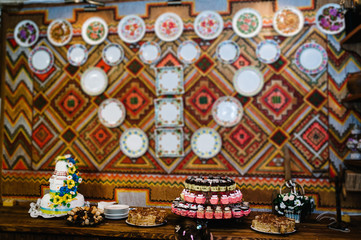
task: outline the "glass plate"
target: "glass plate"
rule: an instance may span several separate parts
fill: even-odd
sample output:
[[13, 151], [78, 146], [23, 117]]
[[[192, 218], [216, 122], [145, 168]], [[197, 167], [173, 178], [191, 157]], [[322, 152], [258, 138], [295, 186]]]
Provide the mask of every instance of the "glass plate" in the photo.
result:
[[149, 225], [145, 226], [132, 224], [133, 223], [128, 222], [128, 220], [124, 221], [129, 225], [131, 226], [140, 227], [146, 228], [155, 227], [162, 226], [166, 224], [167, 223], [166, 219], [163, 223], [153, 225]]
[[144, 131], [138, 128], [131, 128], [129, 129], [128, 129], [124, 132], [123, 133], [120, 138], [120, 147], [123, 153], [130, 158], [136, 158], [140, 157], [147, 151], [148, 147], [148, 138]]
[[219, 153], [221, 149], [222, 143], [221, 137], [217, 131], [210, 128], [205, 127], [199, 129], [192, 135], [191, 142], [191, 147], [194, 153], [201, 158], [207, 159], [215, 156]]
[[238, 69], [234, 76], [233, 83], [235, 90], [244, 96], [253, 96], [260, 92], [263, 87], [264, 81], [264, 79], [262, 73], [256, 68], [248, 66]]
[[219, 36], [223, 29], [224, 25], [222, 17], [216, 12], [212, 11], [202, 11], [196, 18], [194, 22], [194, 29], [197, 35], [201, 38], [206, 40], [210, 40], [215, 38]]
[[181, 157], [184, 155], [183, 142], [183, 132], [182, 128], [170, 128], [166, 129], [157, 129], [155, 130], [156, 142], [156, 155], [158, 158], [163, 157]]
[[134, 43], [140, 41], [143, 37], [146, 31], [146, 26], [143, 19], [138, 16], [134, 15], [128, 15], [121, 20], [118, 25], [118, 33], [120, 38], [125, 42], [130, 43]]
[[173, 95], [182, 94], [184, 93], [183, 74], [183, 67], [179, 66], [174, 66], [176, 67], [168, 67], [156, 68], [156, 92], [157, 96], [164, 95]]
[[316, 24], [320, 31], [324, 32], [323, 33], [332, 35], [337, 34], [341, 32], [345, 29], [345, 20], [343, 12], [339, 12], [337, 11], [341, 8], [339, 4], [331, 3], [329, 4], [324, 5], [317, 11], [316, 18]]
[[35, 44], [37, 41], [39, 37], [39, 31], [38, 27], [35, 22], [34, 22], [30, 20], [23, 20], [16, 25], [14, 32], [14, 37], [17, 44], [23, 47], [29, 47]]
[[290, 37], [288, 36], [293, 36], [297, 34], [302, 30], [304, 23], [304, 18], [302, 12], [296, 8], [292, 7], [286, 7], [281, 9], [276, 12], [273, 18], [273, 26], [277, 33], [283, 36]]
[[277, 42], [273, 40], [269, 39], [262, 41], [258, 44], [256, 51], [257, 58], [262, 62], [268, 64], [274, 63], [275, 62], [279, 59], [281, 52], [280, 48]]
[[326, 50], [320, 45], [316, 43], [306, 43], [299, 47], [295, 55], [295, 63], [298, 68], [303, 72], [307, 74], [316, 74], [324, 70], [327, 65], [328, 60], [328, 56]]
[[158, 44], [157, 43], [152, 41], [153, 42], [147, 42], [143, 44], [140, 48], [139, 53], [140, 58], [143, 62], [147, 64], [151, 64], [156, 63], [159, 59], [161, 54], [161, 50]]
[[82, 26], [82, 31], [81, 33], [83, 38], [85, 42], [91, 45], [97, 45], [103, 42], [107, 36], [108, 32], [108, 28], [107, 24], [102, 18], [98, 17], [94, 17], [87, 19]]
[[103, 49], [102, 53], [102, 57], [105, 63], [109, 65], [110, 66], [115, 66], [117, 65], [123, 60], [124, 56], [124, 51], [122, 47], [118, 44], [114, 43], [110, 43]]
[[63, 19], [57, 19], [53, 21], [52, 21], [50, 25], [48, 26], [47, 31], [47, 36], [49, 41], [55, 46], [63, 46], [69, 43], [72, 38], [73, 33], [73, 29], [72, 26], [67, 20]]
[[51, 69], [54, 64], [54, 58], [53, 54], [47, 47], [43, 46], [40, 46], [35, 48], [30, 52], [28, 60], [29, 66], [32, 71], [37, 74], [43, 74], [47, 72]]
[[291, 234], [296, 232], [296, 228], [294, 231], [285, 233], [275, 233], [262, 231], [257, 229], [252, 226], [251, 225], [251, 229], [257, 232], [268, 234], [275, 235], [284, 235]]
[[88, 57], [88, 52], [85, 46], [81, 44], [74, 44], [68, 49], [67, 56], [69, 63], [74, 66], [79, 66], [83, 65], [86, 61]]
[[158, 17], [155, 23], [155, 32], [158, 38], [162, 40], [167, 42], [176, 40], [180, 37], [183, 31], [183, 22], [182, 20], [177, 14], [173, 13], [164, 13]]
[[108, 84], [108, 78], [106, 74], [103, 69], [96, 67], [95, 67], [87, 69], [82, 75], [81, 78], [81, 87], [84, 92], [91, 96], [96, 96], [102, 94], [106, 88]]
[[233, 41], [229, 40], [228, 40], [221, 42], [217, 47], [216, 52], [217, 58], [222, 62], [227, 64], [231, 64], [237, 60], [239, 58], [240, 54], [240, 49], [238, 45], [238, 44]]
[[98, 109], [98, 117], [101, 123], [105, 126], [111, 128], [117, 127], [122, 124], [126, 116], [126, 111], [124, 106], [122, 102], [121, 103], [118, 99], [110, 98], [112, 99], [107, 99], [103, 101], [100, 105]]
[[212, 115], [214, 120], [220, 125], [224, 127], [230, 127], [234, 126], [239, 123], [243, 115], [243, 109], [242, 105], [236, 98], [228, 96], [224, 96], [217, 99], [212, 108]]
[[180, 44], [177, 51], [177, 55], [180, 60], [184, 63], [187, 64], [191, 64], [197, 61], [200, 56], [201, 50], [198, 44], [195, 42], [191, 40], [188, 40], [183, 42]]
[[258, 11], [254, 9], [250, 8], [246, 8], [239, 10], [234, 16], [232, 22], [232, 27], [235, 33], [241, 37], [246, 38], [250, 38], [255, 36], [261, 31], [263, 22], [262, 18]]
[[163, 99], [156, 99], [154, 100], [155, 110], [155, 124], [157, 128], [160, 127], [175, 127], [182, 126], [184, 125], [183, 114], [183, 102], [182, 98], [165, 98]]

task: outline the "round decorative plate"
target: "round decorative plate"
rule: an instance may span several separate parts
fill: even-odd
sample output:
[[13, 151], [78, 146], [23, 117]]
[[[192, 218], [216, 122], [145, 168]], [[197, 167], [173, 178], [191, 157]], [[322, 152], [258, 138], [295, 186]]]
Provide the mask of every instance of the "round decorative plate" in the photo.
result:
[[118, 44], [114, 43], [110, 43], [103, 49], [102, 53], [102, 57], [105, 63], [111, 66], [115, 66], [119, 64], [123, 59], [124, 57], [124, 51], [122, 47]]
[[211, 158], [217, 155], [221, 149], [222, 143], [221, 137], [217, 131], [210, 128], [205, 127], [199, 129], [192, 135], [191, 142], [191, 147], [194, 153], [201, 158], [202, 158], [206, 159]]
[[120, 147], [123, 153], [127, 156], [131, 158], [137, 158], [141, 156], [147, 151], [148, 147], [148, 138], [144, 131], [138, 128], [130, 128], [125, 131], [121, 136], [120, 141]]
[[28, 60], [29, 66], [32, 71], [37, 74], [43, 74], [49, 71], [52, 67], [54, 63], [54, 58], [53, 54], [48, 48], [43, 46], [40, 46], [35, 48], [30, 52]]
[[110, 99], [104, 100], [100, 105], [98, 109], [98, 117], [101, 123], [105, 126], [111, 128], [118, 127], [124, 120], [126, 115], [126, 111], [124, 106], [122, 102], [121, 102], [117, 99], [112, 98]]
[[221, 16], [216, 12], [212, 11], [202, 11], [196, 18], [194, 24], [194, 29], [197, 35], [201, 38], [206, 40], [210, 40], [215, 38], [219, 36], [223, 29], [223, 20]]
[[156, 227], [165, 225], [167, 222], [166, 220], [163, 222], [159, 224], [151, 225], [138, 225], [131, 223], [127, 220], [126, 221], [125, 220], [126, 224], [131, 225], [129, 226], [140, 227], [145, 228]]
[[23, 47], [29, 47], [33, 45], [37, 42], [39, 35], [39, 31], [38, 27], [35, 22], [34, 22], [30, 20], [23, 20], [16, 25], [14, 32], [14, 37], [17, 44]]
[[339, 4], [330, 3], [330, 4], [323, 5], [317, 12], [316, 17], [316, 24], [317, 26], [323, 33], [332, 35], [337, 34], [341, 32], [345, 29], [345, 21], [344, 14], [338, 10], [342, 9], [341, 8]]
[[137, 42], [142, 39], [146, 31], [146, 26], [143, 19], [138, 16], [134, 15], [128, 15], [121, 20], [118, 25], [118, 34], [121, 39], [125, 42], [129, 43], [133, 43]]
[[82, 90], [86, 93], [91, 96], [95, 96], [99, 95], [104, 92], [108, 84], [108, 78], [106, 74], [103, 69], [96, 67], [95, 67], [87, 69], [82, 75], [81, 78], [81, 84]]
[[296, 51], [295, 58], [295, 63], [298, 68], [303, 72], [307, 74], [316, 74], [322, 71], [327, 65], [328, 60], [328, 56], [326, 50], [320, 45], [316, 43], [306, 43], [299, 47], [300, 48]]
[[234, 16], [232, 22], [232, 26], [235, 33], [241, 37], [246, 38], [250, 38], [255, 36], [261, 31], [263, 22], [262, 18], [258, 11], [254, 9], [250, 8], [246, 8], [239, 10]]
[[163, 40], [168, 42], [173, 41], [180, 37], [183, 31], [183, 22], [182, 20], [177, 14], [173, 13], [164, 13], [158, 17], [155, 23], [155, 32], [159, 39]]
[[217, 99], [212, 108], [212, 115], [214, 120], [220, 125], [226, 127], [230, 127], [234, 126], [238, 123], [239, 123], [243, 115], [243, 109], [242, 105], [236, 98], [228, 96], [224, 96]]
[[293, 36], [297, 34], [302, 30], [304, 23], [304, 18], [302, 12], [296, 8], [292, 7], [286, 7], [281, 9], [276, 12], [273, 18], [273, 26], [277, 33], [283, 36], [290, 37], [288, 36]]
[[63, 19], [57, 19], [53, 21], [52, 21], [50, 25], [48, 26], [47, 31], [47, 36], [49, 41], [55, 46], [63, 46], [69, 43], [72, 38], [73, 33], [73, 29], [72, 26], [67, 20]]
[[156, 62], [159, 60], [161, 52], [161, 50], [158, 44], [157, 43], [152, 41], [153, 42], [147, 42], [143, 44], [140, 48], [139, 52], [140, 58], [143, 62], [147, 64], [151, 64]]
[[107, 36], [108, 32], [108, 28], [107, 24], [102, 18], [98, 17], [93, 17], [88, 19], [87, 19], [82, 26], [82, 36], [85, 42], [92, 45], [96, 45], [102, 43], [105, 39]]
[[296, 229], [291, 232], [281, 233], [277, 233], [262, 231], [257, 229], [252, 226], [251, 225], [251, 229], [257, 232], [269, 234], [274, 235], [284, 235], [291, 234], [296, 232]]
[[178, 48], [177, 53], [178, 58], [184, 63], [187, 64], [191, 64], [198, 60], [198, 59], [200, 56], [201, 50], [199, 46], [196, 42], [189, 40], [188, 40], [181, 43]]
[[79, 66], [83, 65], [86, 61], [88, 57], [88, 52], [85, 46], [81, 44], [74, 44], [68, 49], [67, 56], [69, 63], [74, 66]]
[[221, 62], [225, 63], [230, 64], [234, 62], [239, 58], [240, 54], [240, 49], [236, 42], [229, 40], [227, 40], [222, 42], [217, 46], [216, 53], [217, 57]]
[[264, 79], [262, 73], [256, 68], [248, 66], [247, 66], [240, 69], [235, 73], [233, 81], [234, 87], [235, 88], [237, 92], [244, 96], [253, 96], [260, 92], [262, 88], [264, 83]]
[[257, 58], [262, 62], [268, 64], [269, 64], [273, 63], [279, 59], [281, 52], [281, 50], [277, 42], [273, 40], [269, 39], [262, 41], [258, 44], [256, 51]]

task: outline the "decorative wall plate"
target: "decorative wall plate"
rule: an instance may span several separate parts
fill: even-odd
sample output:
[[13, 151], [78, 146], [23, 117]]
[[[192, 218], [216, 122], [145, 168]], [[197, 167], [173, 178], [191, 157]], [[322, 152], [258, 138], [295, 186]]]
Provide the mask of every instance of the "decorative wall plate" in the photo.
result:
[[337, 34], [341, 32], [345, 29], [345, 21], [344, 14], [340, 11], [339, 11], [341, 8], [339, 4], [331, 3], [329, 4], [324, 5], [317, 11], [316, 18], [316, 24], [317, 26], [323, 33], [332, 35]]
[[79, 66], [83, 65], [86, 61], [88, 57], [88, 52], [85, 46], [81, 44], [74, 44], [68, 49], [67, 56], [69, 63], [74, 66]]
[[262, 41], [258, 44], [256, 51], [257, 58], [262, 62], [268, 64], [274, 63], [275, 62], [279, 59], [281, 52], [281, 50], [277, 42], [273, 40], [269, 39]]
[[110, 43], [103, 49], [102, 53], [102, 57], [104, 61], [107, 64], [111, 66], [115, 66], [117, 65], [123, 60], [124, 56], [124, 51], [122, 47], [118, 44], [114, 43]]
[[100, 105], [98, 109], [98, 117], [101, 123], [105, 126], [111, 128], [117, 127], [122, 124], [126, 116], [126, 111], [124, 106], [122, 102], [121, 103], [118, 99], [112, 98], [111, 99], [107, 99], [103, 101]]
[[158, 96], [161, 95], [173, 95], [182, 94], [184, 93], [183, 74], [183, 68], [180, 66], [177, 66], [173, 67], [168, 67], [156, 68], [156, 93]]
[[148, 138], [144, 131], [138, 128], [130, 128], [123, 132], [123, 133], [120, 138], [120, 147], [123, 153], [130, 158], [137, 158], [142, 156], [148, 149]]
[[158, 158], [163, 157], [181, 157], [184, 155], [183, 142], [183, 132], [182, 128], [176, 128], [172, 129], [157, 129], [155, 130], [156, 144], [156, 155]]
[[202, 158], [206, 159], [211, 158], [217, 155], [221, 149], [222, 143], [221, 137], [217, 131], [210, 128], [205, 127], [199, 129], [192, 135], [191, 142], [191, 147], [194, 153], [201, 158]]
[[283, 36], [290, 37], [288, 36], [293, 36], [297, 34], [302, 30], [304, 23], [304, 18], [302, 12], [296, 8], [292, 7], [286, 7], [281, 9], [276, 12], [273, 18], [273, 26], [277, 33]]
[[235, 73], [233, 81], [234, 87], [235, 88], [237, 92], [244, 96], [253, 96], [260, 92], [262, 88], [264, 83], [264, 79], [262, 73], [256, 68], [248, 66], [247, 66], [240, 69]]
[[39, 31], [38, 27], [36, 23], [30, 20], [23, 20], [16, 25], [14, 32], [14, 37], [17, 44], [23, 47], [29, 47], [33, 45], [37, 42], [39, 35]]
[[147, 64], [151, 64], [156, 63], [159, 59], [161, 54], [161, 50], [158, 44], [157, 43], [152, 41], [153, 42], [147, 42], [143, 44], [140, 48], [139, 53], [140, 58], [143, 62]]
[[184, 125], [183, 114], [183, 102], [182, 98], [166, 98], [162, 99], [156, 99], [154, 100], [155, 108], [155, 123], [156, 127], [175, 127], [182, 126]]
[[146, 31], [146, 26], [143, 19], [138, 16], [134, 15], [128, 15], [121, 20], [118, 25], [118, 33], [120, 38], [125, 42], [130, 43], [134, 43], [140, 41], [143, 37]]
[[183, 31], [183, 23], [182, 19], [176, 14], [174, 13], [164, 13], [158, 17], [155, 23], [155, 32], [158, 38], [164, 41], [170, 42], [175, 40], [179, 38], [181, 35]]
[[320, 45], [316, 43], [306, 43], [299, 47], [295, 55], [295, 63], [298, 68], [303, 72], [307, 74], [316, 74], [324, 70], [327, 65], [328, 60], [328, 56], [326, 50]]
[[107, 24], [102, 18], [98, 17], [94, 17], [87, 19], [82, 26], [82, 36], [85, 42], [92, 45], [97, 45], [103, 42], [107, 36], [108, 32], [108, 28]]
[[198, 60], [198, 59], [200, 56], [201, 50], [199, 46], [196, 42], [189, 40], [182, 42], [179, 46], [177, 51], [177, 55], [179, 59], [180, 60], [184, 63], [187, 64], [191, 64]]
[[87, 69], [82, 75], [81, 78], [81, 87], [84, 92], [91, 96], [96, 96], [102, 94], [106, 88], [108, 84], [108, 78], [106, 74], [103, 69], [96, 67], [95, 67]]
[[38, 74], [43, 74], [49, 71], [52, 67], [54, 63], [54, 58], [53, 54], [47, 47], [43, 46], [40, 46], [35, 48], [30, 52], [28, 61], [30, 69], [35, 73]]
[[210, 40], [215, 38], [219, 36], [223, 29], [223, 20], [221, 16], [216, 12], [212, 11], [202, 11], [196, 18], [194, 22], [194, 30], [197, 35], [201, 38], [206, 40]]
[[242, 105], [236, 98], [228, 96], [224, 96], [217, 99], [212, 108], [212, 115], [214, 120], [220, 125], [226, 127], [230, 127], [234, 126], [239, 123], [243, 115], [243, 109]]
[[235, 33], [241, 37], [246, 38], [250, 38], [255, 36], [261, 31], [263, 22], [262, 18], [258, 11], [254, 9], [250, 8], [244, 8], [240, 10], [234, 15], [232, 22], [232, 26]]
[[55, 46], [63, 46], [69, 43], [72, 38], [73, 33], [73, 29], [72, 26], [67, 20], [63, 19], [57, 19], [53, 21], [52, 21], [48, 27], [47, 30], [47, 36], [49, 41]]
[[240, 49], [236, 42], [229, 40], [227, 40], [222, 42], [217, 46], [216, 53], [217, 57], [220, 61], [224, 63], [231, 64], [237, 60], [239, 58], [240, 54]]

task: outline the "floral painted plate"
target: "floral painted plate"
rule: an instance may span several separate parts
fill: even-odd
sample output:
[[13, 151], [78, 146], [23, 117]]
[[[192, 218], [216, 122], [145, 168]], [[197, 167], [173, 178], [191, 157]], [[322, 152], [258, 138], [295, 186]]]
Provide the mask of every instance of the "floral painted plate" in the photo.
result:
[[146, 31], [146, 26], [143, 19], [136, 15], [128, 15], [121, 20], [118, 25], [118, 33], [120, 38], [125, 42], [130, 43], [134, 43], [140, 41], [143, 37]]
[[155, 23], [155, 32], [159, 39], [169, 42], [178, 39], [181, 35], [183, 31], [183, 22], [182, 20], [177, 14], [173, 13], [164, 13], [158, 17]]
[[201, 38], [205, 40], [210, 40], [215, 38], [219, 36], [223, 29], [223, 20], [221, 16], [216, 12], [212, 11], [202, 11], [196, 18], [194, 24], [194, 29], [197, 35]]
[[304, 18], [302, 12], [296, 8], [292, 7], [286, 7], [281, 9], [276, 12], [273, 18], [273, 26], [276, 32], [282, 36], [287, 36], [285, 37], [293, 36], [297, 34], [302, 30], [304, 23]]
[[156, 92], [157, 96], [164, 95], [173, 95], [182, 94], [184, 93], [183, 72], [183, 68], [180, 66], [174, 66], [170, 67], [166, 67], [156, 68]]
[[43, 74], [47, 72], [51, 69], [54, 64], [54, 58], [53, 54], [47, 47], [43, 46], [40, 46], [35, 48], [30, 52], [28, 60], [29, 66], [32, 71], [37, 74]]
[[237, 60], [239, 58], [240, 54], [240, 49], [236, 42], [229, 40], [227, 40], [222, 42], [217, 46], [216, 52], [217, 58], [222, 62], [227, 64], [231, 64]]
[[212, 108], [212, 115], [214, 120], [220, 125], [224, 127], [230, 127], [234, 126], [239, 123], [243, 115], [243, 109], [242, 105], [236, 98], [228, 96], [224, 96], [217, 99]]
[[67, 56], [69, 63], [74, 66], [79, 66], [83, 65], [86, 61], [88, 57], [88, 52], [85, 46], [81, 44], [74, 44], [68, 49]]
[[110, 99], [104, 100], [100, 105], [98, 109], [98, 117], [101, 123], [105, 126], [111, 128], [118, 127], [124, 120], [126, 115], [126, 111], [124, 106], [122, 102], [121, 102], [117, 99], [112, 98]]
[[118, 44], [114, 43], [110, 43], [103, 49], [102, 53], [102, 57], [105, 63], [109, 65], [110, 66], [115, 66], [117, 65], [123, 60], [124, 56], [124, 51], [122, 47]]
[[296, 51], [295, 58], [295, 63], [298, 68], [303, 72], [307, 74], [316, 74], [324, 70], [327, 65], [328, 60], [328, 56], [326, 50], [320, 45], [316, 43], [306, 43], [299, 47], [300, 48]]
[[239, 10], [234, 16], [232, 22], [232, 26], [235, 33], [241, 37], [246, 38], [250, 38], [255, 36], [261, 31], [263, 22], [262, 18], [258, 11], [254, 9], [250, 8], [246, 8]]
[[94, 17], [87, 19], [82, 26], [82, 36], [85, 42], [91, 45], [97, 45], [103, 42], [107, 36], [108, 32], [108, 28], [107, 24], [102, 18], [98, 17]]
[[35, 22], [34, 22], [30, 20], [23, 20], [16, 25], [14, 32], [14, 37], [17, 44], [23, 47], [29, 47], [35, 44], [37, 41], [39, 37], [39, 31], [38, 27]]
[[179, 59], [180, 60], [184, 63], [187, 64], [191, 64], [198, 60], [198, 59], [200, 56], [201, 50], [199, 46], [196, 42], [189, 40], [182, 42], [179, 46], [177, 51], [177, 55]]
[[55, 46], [63, 46], [67, 44], [71, 41], [73, 33], [73, 29], [72, 26], [67, 20], [63, 19], [57, 19], [53, 21], [52, 21], [50, 25], [48, 26], [47, 31], [47, 36], [49, 41]]
[[159, 59], [161, 54], [161, 50], [158, 44], [157, 43], [152, 41], [153, 42], [147, 42], [142, 45], [139, 51], [139, 55], [141, 60], [145, 63], [147, 64], [151, 64], [156, 63]]
[[337, 34], [341, 32], [345, 29], [345, 20], [344, 15], [341, 11], [340, 12], [341, 8], [339, 4], [330, 3], [330, 4], [323, 5], [317, 12], [316, 17], [316, 24], [317, 26], [323, 33], [332, 35]]
[[233, 82], [235, 90], [244, 96], [253, 96], [259, 93], [263, 87], [264, 81], [263, 75], [262, 74], [258, 69], [254, 67], [247, 66], [237, 70], [237, 71], [234, 76]]
[[123, 153], [130, 158], [137, 158], [142, 156], [148, 149], [148, 138], [144, 131], [138, 128], [132, 128], [128, 129], [124, 132], [123, 133], [120, 138], [120, 147]]
[[205, 127], [199, 129], [192, 135], [191, 142], [191, 147], [194, 153], [201, 158], [207, 159], [215, 156], [219, 153], [221, 149], [222, 143], [221, 137], [217, 131], [210, 128]]
[[165, 98], [161, 99], [156, 99], [154, 100], [155, 110], [155, 123], [156, 127], [177, 127], [182, 126], [184, 125], [183, 114], [183, 102], [182, 98]]
[[275, 62], [279, 59], [281, 52], [281, 50], [277, 42], [273, 40], [269, 39], [262, 41], [258, 44], [256, 51], [257, 58], [262, 62], [268, 64], [274, 63]]
[[166, 129], [157, 129], [155, 130], [156, 144], [156, 155], [158, 158], [163, 157], [181, 157], [184, 155], [183, 142], [183, 132], [182, 128], [170, 128]]
[[81, 78], [81, 87], [84, 92], [91, 96], [96, 96], [102, 94], [106, 88], [108, 84], [108, 78], [106, 74], [103, 69], [96, 67], [95, 67], [87, 69], [82, 75]]

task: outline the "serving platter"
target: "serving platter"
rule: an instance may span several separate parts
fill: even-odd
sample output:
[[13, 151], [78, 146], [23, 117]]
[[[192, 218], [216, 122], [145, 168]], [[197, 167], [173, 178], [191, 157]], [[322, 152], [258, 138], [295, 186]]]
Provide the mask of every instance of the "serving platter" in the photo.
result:
[[184, 93], [183, 72], [183, 67], [179, 66], [176, 66], [172, 67], [166, 67], [156, 68], [156, 92], [157, 96], [164, 95], [173, 95], [182, 94]]
[[23, 20], [16, 25], [14, 32], [14, 38], [16, 42], [16, 43], [22, 47], [30, 47], [34, 45], [37, 41], [39, 37], [39, 31], [38, 27], [36, 23], [30, 20]]
[[118, 34], [121, 39], [125, 42], [130, 43], [134, 43], [139, 41], [143, 38], [146, 31], [146, 26], [143, 19], [136, 15], [128, 15], [121, 20], [118, 25]]
[[166, 220], [163, 222], [159, 224], [151, 225], [145, 225], [147, 226], [143, 225], [136, 225], [129, 222], [127, 221], [129, 220], [124, 221], [127, 222], [125, 223], [131, 226], [137, 227], [148, 228], [162, 226], [166, 224], [167, 222]]
[[164, 13], [157, 18], [155, 24], [155, 32], [158, 38], [164, 41], [168, 42], [173, 41], [179, 38], [181, 35], [183, 31], [183, 22], [182, 20], [177, 14], [168, 12]]
[[269, 39], [262, 41], [257, 45], [256, 54], [257, 58], [262, 62], [268, 64], [274, 63], [275, 62], [279, 59], [281, 52], [281, 51], [280, 47], [276, 41]]
[[107, 64], [110, 66], [115, 66], [117, 65], [123, 60], [124, 56], [124, 51], [122, 47], [118, 44], [114, 43], [110, 43], [103, 49], [102, 54], [102, 58], [106, 64]]
[[294, 231], [290, 232], [283, 233], [269, 232], [259, 230], [255, 228], [251, 225], [251, 229], [257, 232], [262, 233], [274, 235], [284, 235], [291, 234], [296, 232], [296, 228]]
[[212, 108], [212, 114], [213, 118], [217, 123], [218, 124], [224, 127], [230, 127], [234, 126], [239, 123], [243, 115], [243, 108], [241, 103], [236, 98], [229, 96], [225, 96], [217, 99]]
[[194, 30], [197, 35], [201, 38], [205, 40], [209, 40], [217, 38], [221, 33], [223, 29], [224, 25], [222, 17], [216, 12], [214, 11], [202, 11], [196, 18], [194, 22]]
[[288, 37], [293, 36], [297, 34], [302, 30], [304, 23], [304, 19], [303, 15], [301, 11], [294, 7], [284, 7], [276, 12], [273, 18], [273, 27], [278, 34]]
[[47, 72], [51, 69], [54, 64], [54, 58], [53, 53], [46, 47], [44, 46], [40, 46], [35, 48], [30, 52], [28, 59], [29, 66], [32, 71], [37, 74], [43, 74]]
[[219, 134], [216, 130], [209, 128], [205, 127], [199, 129], [192, 135], [191, 142], [191, 147], [194, 153], [199, 157], [204, 159], [208, 159], [213, 157], [217, 155], [220, 151], [221, 150], [222, 142], [221, 138]]
[[118, 99], [112, 98], [111, 99], [107, 99], [102, 102], [99, 106], [98, 111], [98, 117], [101, 123], [105, 126], [111, 128], [118, 127], [124, 120], [126, 116], [126, 111], [124, 106], [122, 102], [121, 103]]
[[239, 10], [234, 16], [232, 20], [232, 27], [235, 33], [241, 37], [246, 38], [250, 38], [256, 36], [261, 31], [263, 22], [262, 18], [260, 14], [257, 10], [250, 8], [244, 8], [240, 10]]
[[328, 56], [326, 50], [320, 45], [316, 43], [310, 42], [312, 43], [306, 43], [299, 47], [295, 55], [295, 63], [298, 68], [303, 72], [307, 74], [316, 74], [322, 71], [326, 68], [328, 60]]
[[108, 83], [108, 78], [106, 74], [103, 69], [97, 67], [93, 67], [88, 69], [82, 74], [81, 79], [81, 87], [84, 92], [91, 96], [95, 96], [99, 95], [103, 93], [107, 87]]
[[144, 131], [138, 128], [130, 128], [123, 132], [123, 133], [120, 138], [120, 147], [123, 153], [130, 158], [137, 158], [142, 156], [148, 149], [148, 138]]
[[47, 29], [47, 37], [50, 43], [54, 45], [55, 46], [63, 46], [67, 44], [71, 41], [73, 33], [73, 30], [72, 26], [67, 20], [63, 19], [54, 19], [50, 24]]
[[88, 57], [88, 52], [85, 46], [81, 44], [74, 44], [68, 49], [67, 56], [68, 61], [71, 65], [75, 66], [79, 66], [83, 65], [86, 61]]
[[181, 157], [184, 155], [183, 142], [183, 132], [182, 128], [159, 128], [155, 130], [156, 154], [157, 157]]
[[191, 40], [189, 40], [182, 42], [179, 46], [177, 51], [177, 55], [179, 59], [180, 60], [184, 63], [187, 64], [191, 64], [197, 61], [200, 56], [201, 52], [201, 50], [198, 44], [195, 42]]
[[239, 58], [240, 54], [240, 49], [238, 45], [238, 44], [233, 41], [229, 40], [227, 40], [222, 42], [217, 46], [216, 53], [217, 58], [222, 62], [227, 64], [231, 64], [237, 60]]
[[142, 61], [143, 62], [147, 64], [152, 64], [156, 63], [159, 59], [161, 54], [161, 50], [159, 46], [156, 42], [152, 41], [144, 43], [140, 48], [139, 53], [140, 58]]
[[154, 100], [155, 110], [155, 123], [156, 127], [175, 127], [182, 126], [184, 125], [183, 114], [183, 102], [182, 98], [165, 98], [161, 99], [156, 99]]
[[82, 26], [82, 32], [81, 32], [83, 40], [87, 43], [91, 45], [97, 45], [103, 42], [107, 36], [108, 32], [108, 28], [107, 24], [102, 18], [98, 17], [92, 17], [88, 19], [87, 19]]
[[340, 11], [339, 11], [341, 8], [339, 4], [331, 3], [330, 4], [326, 4], [324, 5], [320, 8], [319, 9], [316, 14], [316, 25], [323, 33], [332, 35], [337, 34], [341, 32], [345, 29], [346, 24], [345, 23], [345, 19], [344, 14]]
[[244, 96], [253, 96], [259, 93], [263, 87], [264, 83], [264, 79], [262, 74], [258, 69], [254, 67], [247, 66], [237, 70], [237, 71], [234, 76], [233, 81], [234, 88], [235, 88], [237, 92]]

